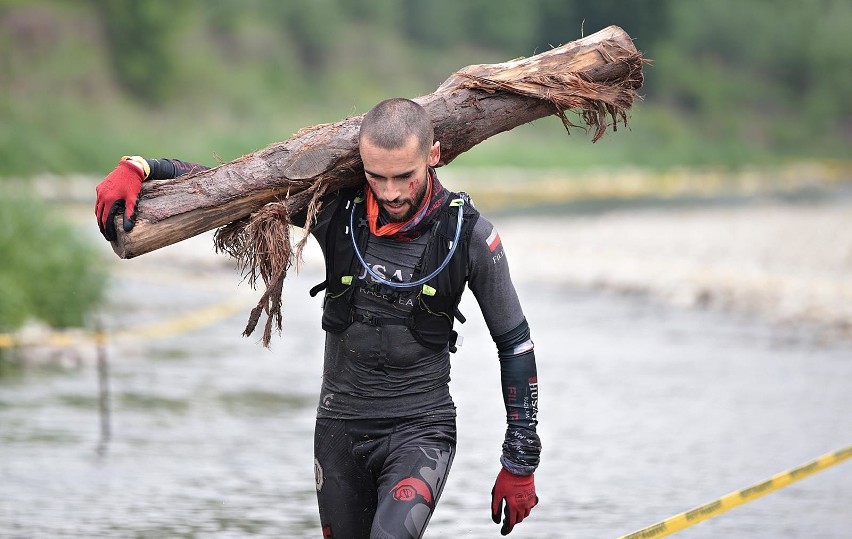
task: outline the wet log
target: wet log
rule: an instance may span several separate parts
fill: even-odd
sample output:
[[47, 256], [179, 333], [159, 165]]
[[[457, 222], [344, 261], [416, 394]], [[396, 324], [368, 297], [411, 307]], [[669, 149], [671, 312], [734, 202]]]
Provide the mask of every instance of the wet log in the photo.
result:
[[[568, 110], [578, 111], [584, 123], [594, 131], [593, 141], [601, 137], [608, 128], [615, 130], [619, 120], [626, 124], [629, 110], [643, 81], [642, 68], [644, 60], [629, 36], [620, 27], [610, 26], [596, 33], [534, 56], [497, 64], [471, 65], [455, 73], [434, 92], [414, 99], [426, 109], [433, 118], [437, 140], [442, 144], [442, 166], [491, 136], [549, 115], [559, 115], [566, 127], [573, 127], [565, 115]], [[116, 223], [119, 236], [112, 249], [122, 258], [131, 258], [169, 245], [244, 218], [270, 202], [285, 200], [290, 211], [304, 208], [321, 194], [363, 182], [363, 172], [358, 150], [358, 132], [362, 115], [336, 122], [303, 129], [288, 139], [209, 170], [175, 179], [144, 182], [136, 225], [130, 233], [124, 233], [120, 222]]]

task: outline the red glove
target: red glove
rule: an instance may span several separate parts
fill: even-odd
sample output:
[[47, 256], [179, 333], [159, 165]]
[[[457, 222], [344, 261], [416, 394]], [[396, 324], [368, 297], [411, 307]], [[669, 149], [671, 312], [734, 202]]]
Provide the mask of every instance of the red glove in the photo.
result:
[[503, 525], [501, 529], [501, 535], [506, 535], [510, 533], [515, 525], [527, 517], [538, 502], [538, 498], [536, 494], [533, 474], [526, 476], [520, 476], [511, 473], [502, 468], [497, 477], [492, 493], [492, 501], [491, 506], [492, 520], [499, 525], [503, 501], [506, 500]]
[[97, 197], [95, 211], [100, 231], [108, 241], [114, 241], [118, 238], [115, 226], [115, 216], [123, 209], [123, 227], [125, 232], [129, 232], [134, 226], [136, 217], [136, 206], [144, 178], [146, 174], [142, 167], [148, 164], [140, 158], [123, 158], [118, 165], [96, 188]]

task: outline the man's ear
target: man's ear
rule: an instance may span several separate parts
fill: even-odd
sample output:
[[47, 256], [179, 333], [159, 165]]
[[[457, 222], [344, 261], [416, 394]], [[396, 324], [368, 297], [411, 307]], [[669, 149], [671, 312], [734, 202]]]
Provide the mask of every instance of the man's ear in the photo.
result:
[[440, 160], [441, 151], [440, 148], [440, 141], [435, 141], [430, 149], [429, 153], [428, 166], [432, 167], [436, 166]]

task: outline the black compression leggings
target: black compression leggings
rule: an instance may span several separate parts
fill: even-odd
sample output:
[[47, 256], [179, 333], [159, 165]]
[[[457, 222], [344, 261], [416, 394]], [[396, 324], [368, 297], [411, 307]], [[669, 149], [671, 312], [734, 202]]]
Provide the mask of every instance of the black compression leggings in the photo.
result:
[[317, 492], [324, 539], [373, 538], [417, 539], [421, 537], [440, 497], [455, 454], [456, 437], [455, 418], [427, 419], [335, 420], [319, 418], [316, 425], [314, 444]]

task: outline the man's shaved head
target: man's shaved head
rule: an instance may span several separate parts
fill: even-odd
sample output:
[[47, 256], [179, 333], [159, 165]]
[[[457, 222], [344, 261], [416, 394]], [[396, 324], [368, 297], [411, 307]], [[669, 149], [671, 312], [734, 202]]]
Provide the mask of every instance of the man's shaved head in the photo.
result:
[[364, 117], [361, 124], [359, 138], [359, 143], [367, 139], [374, 145], [387, 150], [399, 149], [406, 144], [411, 136], [416, 137], [420, 149], [424, 155], [428, 155], [433, 144], [434, 132], [431, 118], [423, 108], [412, 100], [401, 98], [393, 98], [382, 101], [372, 108]]

